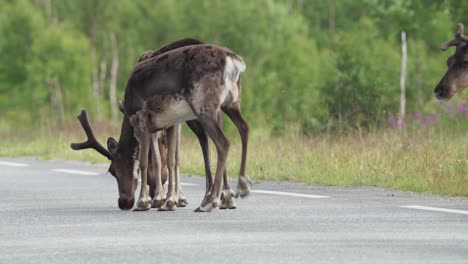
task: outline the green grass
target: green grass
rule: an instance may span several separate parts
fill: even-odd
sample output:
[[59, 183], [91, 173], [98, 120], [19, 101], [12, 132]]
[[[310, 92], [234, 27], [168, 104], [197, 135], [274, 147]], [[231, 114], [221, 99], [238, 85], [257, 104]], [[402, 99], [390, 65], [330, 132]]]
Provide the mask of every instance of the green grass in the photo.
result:
[[[257, 180], [270, 179], [286, 180], [333, 185], [358, 185], [377, 186], [437, 194], [468, 195], [468, 139], [464, 133], [447, 135], [430, 131], [416, 132], [402, 136], [398, 132], [389, 130], [365, 135], [354, 134], [337, 137], [333, 136], [305, 137], [298, 135], [276, 138], [253, 134], [249, 148], [248, 172], [252, 178]], [[186, 139], [183, 145], [181, 160], [187, 171], [203, 172], [199, 148], [196, 141]], [[231, 177], [237, 174], [240, 157], [240, 144], [237, 139], [232, 145], [228, 165], [228, 172]]]
[[[358, 133], [338, 136], [326, 135], [314, 137], [306, 137], [296, 133], [289, 133], [285, 136], [275, 137], [260, 131], [253, 131], [250, 140], [247, 170], [252, 179], [257, 180], [274, 179], [296, 181], [329, 185], [361, 185], [385, 187], [437, 194], [460, 195], [468, 195], [468, 139], [464, 130], [439, 132], [433, 129], [415, 130], [402, 135], [395, 130], [382, 130], [371, 133]], [[83, 160], [94, 162], [109, 162], [93, 150], [79, 151], [72, 151], [69, 146], [70, 142], [85, 139], [80, 129], [70, 129], [59, 133], [55, 136], [29, 136], [29, 141], [23, 136], [9, 134], [9, 139], [0, 142], [0, 156], [37, 156], [47, 159], [56, 158]], [[188, 134], [183, 137], [181, 155], [181, 172], [203, 175], [203, 161], [199, 145], [194, 136]], [[228, 163], [228, 174], [232, 177], [237, 177], [241, 150], [240, 141], [236, 135], [232, 137]], [[217, 157], [212, 148], [212, 160]], [[96, 133], [106, 135], [102, 130]], [[103, 137], [100, 142], [105, 142]]]

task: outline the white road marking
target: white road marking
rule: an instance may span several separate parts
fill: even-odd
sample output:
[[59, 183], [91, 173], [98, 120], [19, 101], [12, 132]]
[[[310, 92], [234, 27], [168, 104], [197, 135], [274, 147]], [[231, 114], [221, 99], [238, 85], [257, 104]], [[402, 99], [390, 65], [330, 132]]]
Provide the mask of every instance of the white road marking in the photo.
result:
[[12, 162], [4, 161], [0, 161], [0, 165], [6, 166], [19, 167], [25, 167], [29, 166], [29, 164], [21, 163]]
[[199, 186], [199, 184], [191, 183], [181, 182], [181, 185], [184, 186]]
[[99, 175], [99, 173], [87, 171], [76, 170], [66, 169], [52, 169], [52, 171], [57, 172], [73, 174], [84, 175]]
[[326, 198], [330, 198], [329, 196], [315, 195], [298, 193], [284, 192], [277, 191], [259, 190], [253, 190], [250, 192], [254, 193], [267, 194], [285, 196], [299, 197], [317, 199]]
[[444, 212], [450, 213], [463, 214], [468, 215], [468, 211], [462, 210], [450, 209], [434, 207], [421, 206], [415, 205], [411, 205], [407, 206], [402, 206], [400, 207], [405, 208], [414, 209], [431, 211]]

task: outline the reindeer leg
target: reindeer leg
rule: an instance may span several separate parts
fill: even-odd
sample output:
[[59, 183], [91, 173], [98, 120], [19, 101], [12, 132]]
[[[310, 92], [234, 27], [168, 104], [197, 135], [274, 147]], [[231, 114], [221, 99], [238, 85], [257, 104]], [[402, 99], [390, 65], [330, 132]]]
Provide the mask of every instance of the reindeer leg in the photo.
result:
[[186, 122], [189, 127], [197, 137], [202, 150], [204, 162], [206, 182], [206, 184], [205, 199], [210, 193], [210, 191], [213, 183], [213, 179], [211, 171], [209, 147], [208, 135], [205, 132], [201, 124], [196, 120], [192, 120]]
[[188, 203], [181, 186], [180, 177], [180, 168], [179, 166], [180, 162], [179, 151], [180, 153], [181, 129], [181, 124], [174, 125], [176, 132], [175, 131], [176, 136], [175, 157], [175, 185], [177, 196], [176, 194], [177, 200], [177, 206], [180, 207], [185, 207]]
[[151, 141], [152, 143], [152, 148], [154, 151], [155, 175], [156, 177], [155, 182], [156, 180], [155, 187], [155, 193], [152, 202], [152, 208], [160, 208], [164, 202], [166, 198], [166, 194], [165, 194], [162, 182], [162, 180], [161, 176], [163, 168], [161, 162], [161, 155], [159, 146], [158, 142], [158, 138], [161, 136], [161, 132], [156, 132], [151, 135], [152, 139]]
[[155, 197], [156, 193], [156, 168], [153, 144], [151, 142], [149, 151], [148, 160], [147, 178], [149, 189], [149, 194], [152, 200]]
[[161, 161], [161, 181], [163, 186], [168, 181], [167, 160], [167, 140], [165, 131], [159, 131], [158, 138], [158, 142], [159, 150]]
[[212, 113], [202, 113], [197, 115], [199, 121], [203, 128], [213, 141], [216, 147], [217, 151], [217, 156], [218, 160], [215, 178], [209, 195], [204, 199], [202, 203], [195, 211], [198, 212], [208, 212], [219, 205], [219, 198], [221, 190], [221, 183], [226, 166], [226, 161], [230, 143], [217, 121], [216, 115], [217, 111], [212, 111]]
[[135, 114], [131, 119], [131, 123], [134, 129], [134, 137], [138, 140], [140, 147], [140, 155], [139, 159], [141, 172], [141, 186], [139, 199], [137, 203], [137, 207], [133, 210], [139, 211], [148, 210], [151, 208], [151, 198], [149, 195], [147, 185], [148, 160], [150, 141], [150, 133], [148, 132], [147, 125], [148, 120], [146, 115], [140, 111]]
[[249, 132], [249, 125], [243, 117], [240, 110], [240, 103], [237, 101], [227, 106], [223, 106], [222, 109], [228, 116], [233, 122], [236, 126], [238, 130], [241, 137], [242, 145], [242, 152], [240, 172], [238, 181], [237, 192], [236, 196], [240, 195], [242, 197], [249, 195], [250, 191], [251, 180], [247, 174], [246, 176], [246, 166], [247, 152]]
[[[231, 189], [229, 181], [227, 174], [227, 169], [225, 169], [223, 173], [223, 190], [222, 190], [220, 199], [221, 201], [220, 209], [236, 209], [235, 196], [235, 192]], [[220, 127], [222, 128], [223, 124], [223, 116], [221, 111], [217, 111], [217, 121]]]
[[165, 202], [159, 210], [164, 211], [171, 211], [175, 210], [177, 201], [175, 185], [175, 160], [176, 138], [177, 139], [175, 125], [166, 130], [167, 132], [167, 143], [168, 143], [167, 147], [168, 151], [167, 158], [168, 176], [169, 180], [168, 191]]

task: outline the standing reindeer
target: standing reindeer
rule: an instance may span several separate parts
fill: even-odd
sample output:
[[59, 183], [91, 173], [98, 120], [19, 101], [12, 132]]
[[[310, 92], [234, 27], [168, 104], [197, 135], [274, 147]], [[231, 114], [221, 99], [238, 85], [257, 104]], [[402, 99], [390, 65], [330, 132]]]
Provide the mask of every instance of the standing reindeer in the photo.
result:
[[468, 37], [464, 36], [464, 25], [458, 22], [455, 38], [445, 43], [441, 47], [442, 51], [446, 51], [451, 45], [456, 47], [455, 53], [447, 59], [448, 70], [437, 85], [434, 91], [435, 97], [440, 100], [449, 100], [452, 96], [461, 91], [468, 86]]
[[[141, 166], [142, 186], [146, 186], [148, 165], [149, 147], [151, 143], [157, 154], [158, 144], [151, 140], [151, 134], [163, 129], [167, 129], [168, 139], [168, 155], [169, 189], [168, 196], [163, 208], [171, 208], [175, 202], [176, 192], [174, 186], [174, 160], [177, 138], [177, 130], [173, 126], [183, 121], [197, 120], [199, 125], [214, 140], [218, 154], [218, 164], [214, 184], [209, 184], [207, 172], [207, 193], [201, 205], [196, 211], [209, 211], [218, 205], [218, 199], [220, 195], [221, 179], [223, 172], [226, 186], [225, 164], [229, 143], [223, 132], [217, 119], [217, 114], [220, 108], [228, 115], [238, 128], [242, 138], [242, 160], [238, 186], [238, 192], [242, 197], [249, 193], [249, 179], [245, 172], [248, 126], [240, 113], [240, 74], [245, 68], [242, 59], [227, 49], [211, 45], [200, 44], [183, 47], [160, 54], [138, 64], [128, 80], [124, 104], [125, 114], [119, 142], [108, 138], [108, 152], [95, 140], [91, 138], [86, 143], [74, 144], [74, 149], [94, 148], [112, 161], [109, 170], [117, 179], [119, 187], [119, 208], [130, 209], [134, 202], [132, 195], [136, 188], [136, 177]], [[137, 209], [148, 210], [151, 204], [146, 188], [141, 188]], [[82, 125], [86, 131], [90, 130], [89, 124]], [[225, 198], [231, 194], [223, 192]]]
[[[190, 129], [194, 132], [198, 139], [202, 150], [205, 165], [206, 187], [205, 197], [209, 194], [210, 188], [213, 183], [212, 173], [211, 175], [209, 152], [208, 137], [200, 123], [195, 119], [186, 122]], [[171, 50], [185, 46], [206, 44], [196, 39], [186, 38], [169, 44], [155, 51], [145, 51], [140, 57], [138, 62], [153, 58]], [[176, 125], [177, 132], [175, 156], [175, 187], [177, 191], [176, 197], [179, 197], [177, 206], [184, 206], [187, 202], [180, 186], [179, 163], [180, 129], [180, 124]], [[234, 196], [236, 196], [230, 187], [226, 171], [224, 171], [223, 178], [224, 186], [221, 195], [221, 209], [235, 209], [236, 207]], [[249, 128], [246, 121], [241, 119], [236, 121], [239, 118], [232, 116], [231, 120], [234, 120], [241, 136], [243, 148], [241, 169], [245, 167], [248, 133]], [[169, 210], [161, 206], [159, 197], [164, 197], [164, 194], [158, 194], [162, 192], [156, 192], [156, 196], [151, 190], [154, 189], [159, 190], [159, 188], [151, 188], [150, 178], [154, 182], [159, 182], [158, 175], [160, 174], [155, 174], [153, 169], [152, 173], [148, 172], [150, 188], [150, 194], [153, 199], [152, 207], [157, 207], [163, 210]], [[243, 193], [237, 193], [245, 197], [249, 191], [249, 186], [239, 189], [248, 191]], [[164, 168], [164, 164], [160, 165], [155, 160], [156, 164], [148, 168], [155, 167], [155, 169]], [[222, 115], [219, 111], [218, 116], [218, 121], [221, 126], [222, 123]], [[159, 147], [165, 147], [160, 137], [158, 136]], [[122, 101], [119, 105], [122, 112], [124, 112]], [[164, 183], [164, 173], [162, 173], [167, 171], [162, 169], [161, 173]], [[164, 158], [165, 153], [161, 149], [161, 158]], [[229, 116], [230, 111], [222, 108]], [[155, 151], [150, 148], [150, 154]], [[165, 163], [164, 159], [160, 159]]]

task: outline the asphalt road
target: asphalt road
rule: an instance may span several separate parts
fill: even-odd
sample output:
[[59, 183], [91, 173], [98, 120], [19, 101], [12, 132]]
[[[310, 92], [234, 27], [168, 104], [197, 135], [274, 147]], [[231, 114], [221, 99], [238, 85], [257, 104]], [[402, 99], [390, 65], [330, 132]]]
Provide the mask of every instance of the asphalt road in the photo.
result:
[[237, 200], [237, 210], [215, 210], [209, 214], [192, 212], [200, 204], [204, 191], [204, 178], [186, 175], [182, 179], [185, 184], [184, 189], [190, 204], [173, 212], [161, 212], [154, 210], [144, 212], [122, 211], [117, 208], [117, 186], [113, 177], [105, 174], [107, 167], [68, 161], [42, 161], [30, 158], [16, 159], [0, 158], [0, 263], [363, 263], [468, 263], [468, 198], [457, 198], [423, 195], [379, 188], [357, 187], [329, 187], [281, 182], [266, 182], [254, 185], [254, 192], [247, 199]]

